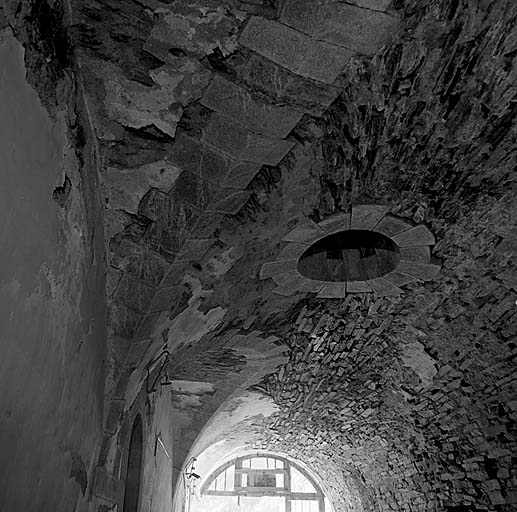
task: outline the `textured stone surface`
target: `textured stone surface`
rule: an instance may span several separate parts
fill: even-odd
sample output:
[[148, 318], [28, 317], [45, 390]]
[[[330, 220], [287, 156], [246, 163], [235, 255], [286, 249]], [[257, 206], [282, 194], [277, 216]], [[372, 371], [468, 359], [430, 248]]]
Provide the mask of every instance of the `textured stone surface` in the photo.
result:
[[331, 217], [319, 223], [319, 226], [329, 234], [342, 230], [350, 229], [350, 224], [351, 216], [348, 212], [344, 214], [340, 214], [336, 216]]
[[432, 279], [437, 275], [440, 270], [440, 267], [436, 265], [401, 260], [401, 261], [396, 270], [398, 270], [403, 273], [405, 273], [424, 280], [428, 280]]
[[283, 237], [282, 240], [288, 242], [298, 242], [302, 243], [309, 244], [325, 236], [327, 233], [321, 228], [316, 224], [311, 222], [307, 222], [297, 227], [292, 231]]
[[371, 288], [375, 295], [379, 296], [383, 296], [400, 295], [402, 292], [402, 290], [394, 285], [389, 281], [380, 277], [375, 279], [367, 281], [370, 288]]
[[390, 209], [388, 207], [380, 205], [355, 205], [352, 207], [351, 220], [351, 229], [368, 230], [372, 230], [387, 213]]
[[183, 171], [188, 171], [200, 177], [219, 185], [227, 174], [230, 168], [234, 166], [234, 161], [223, 154], [212, 149], [201, 142], [191, 137], [182, 135], [177, 137], [170, 153], [167, 158]]
[[406, 222], [402, 220], [395, 217], [387, 216], [382, 218], [379, 223], [374, 226], [375, 231], [379, 232], [389, 237], [390, 237], [404, 231], [409, 230], [412, 226]]
[[238, 213], [248, 201], [250, 197], [250, 193], [246, 191], [230, 191], [224, 190], [214, 197], [213, 201], [207, 206], [207, 212], [213, 212], [221, 214], [226, 214], [233, 215]]
[[348, 50], [314, 40], [286, 26], [276, 22], [254, 17], [249, 21], [239, 39], [240, 43], [245, 46], [265, 57], [297, 74], [327, 83], [332, 83], [353, 54]]
[[203, 133], [203, 140], [204, 142], [238, 160], [271, 165], [277, 165], [293, 147], [295, 143], [287, 141], [264, 136], [250, 132], [243, 126], [222, 115], [214, 115]]
[[221, 184], [222, 187], [231, 188], [242, 189], [246, 188], [251, 181], [259, 171], [261, 167], [261, 163], [246, 162], [242, 162], [234, 165], [228, 172]]
[[298, 274], [288, 281], [282, 284], [273, 290], [273, 293], [276, 293], [280, 295], [287, 296], [291, 295], [295, 293], [300, 293], [319, 292], [323, 287], [326, 283], [324, 282], [311, 280], [305, 277], [300, 274]]
[[424, 226], [417, 226], [408, 230], [393, 236], [392, 238], [399, 247], [409, 247], [421, 245], [435, 245], [435, 239], [432, 233]]
[[248, 86], [255, 88], [260, 92], [275, 99], [275, 100], [293, 105], [298, 109], [319, 116], [324, 112], [339, 95], [338, 89], [334, 87], [302, 77], [275, 63], [257, 54], [252, 54], [248, 62], [243, 68], [237, 70], [241, 79], [245, 81]]
[[300, 120], [302, 115], [301, 113], [286, 107], [276, 107], [270, 104], [254, 98], [244, 89], [216, 75], [201, 99], [201, 103], [208, 108], [233, 119], [253, 132], [264, 134], [270, 137], [285, 138]]
[[390, 37], [396, 30], [397, 20], [394, 16], [341, 2], [337, 2], [333, 0], [304, 1], [296, 0], [287, 0], [284, 4], [281, 17], [282, 22], [315, 38], [365, 54], [374, 54], [382, 44], [388, 42]]
[[174, 136], [177, 124], [183, 111], [181, 107], [193, 100], [200, 97], [210, 78], [209, 73], [198, 63], [189, 59], [176, 59], [174, 65], [167, 65], [152, 71], [151, 76], [155, 85], [149, 87], [142, 84], [117, 75], [112, 65], [102, 71], [106, 93], [104, 104], [107, 113], [110, 118], [125, 126], [132, 128], [140, 128], [152, 125], [167, 135]]
[[405, 260], [416, 261], [427, 263], [430, 261], [430, 250], [428, 246], [419, 246], [415, 247], [400, 247], [400, 255], [401, 259]]
[[[163, 184], [144, 186], [137, 211], [109, 210], [110, 263], [118, 260], [110, 278], [110, 347], [117, 356], [115, 398], [128, 396], [119, 430], [99, 447], [99, 460], [111, 475], [124, 468], [125, 442], [134, 413], [142, 413], [148, 430], [147, 453], [153, 453], [153, 432], [172, 433], [164, 442], [173, 447], [175, 470], [161, 452], [144, 469], [142, 507], [170, 511], [174, 485], [181, 492], [181, 466], [196, 437], [226, 398], [268, 375], [257, 387], [273, 405], [267, 417], [255, 418], [221, 437], [253, 443], [253, 448], [280, 451], [303, 461], [323, 480], [335, 510], [353, 511], [458, 512], [465, 509], [510, 512], [515, 508], [515, 335], [516, 331], [515, 206], [515, 2], [451, 2], [444, 0], [392, 2], [388, 13], [401, 17], [400, 32], [385, 48], [376, 48], [384, 29], [378, 11], [389, 7], [381, 0], [333, 1], [336, 10], [360, 13], [357, 24], [344, 31], [351, 17], [307, 19], [322, 2], [297, 2], [296, 19], [313, 21], [321, 37], [362, 41], [363, 45], [335, 76], [315, 51], [322, 43], [297, 32], [301, 45], [282, 54], [284, 38], [270, 39], [271, 53], [264, 57], [236, 41], [251, 12], [260, 17], [262, 25], [284, 31], [272, 2], [199, 0], [188, 2], [73, 0], [74, 27], [61, 31], [54, 6], [26, 1], [7, 6], [10, 27], [24, 43], [27, 76], [45, 106], [56, 116], [55, 100], [70, 90], [87, 91], [100, 165], [125, 171], [168, 160], [174, 147], [173, 128], [198, 148], [213, 113], [198, 102], [206, 76], [216, 74], [276, 107], [293, 107], [309, 113], [288, 135], [297, 144], [279, 163], [239, 169], [237, 183], [250, 196], [239, 211], [227, 215], [207, 211], [227, 177], [222, 164], [211, 179], [189, 167], [168, 193]], [[437, 236], [433, 252], [442, 269], [401, 262], [412, 276], [396, 270], [369, 286], [371, 293], [351, 293], [336, 299], [321, 298], [291, 270], [276, 275], [274, 280], [259, 280], [262, 263], [275, 261], [284, 246], [280, 239], [307, 219], [316, 223], [364, 203], [388, 205], [392, 214], [378, 224], [391, 237], [425, 224]], [[175, 379], [210, 383], [198, 395], [138, 392], [146, 363], [166, 345], [171, 351], [170, 375]], [[217, 240], [199, 261], [174, 263], [187, 241], [213, 238]], [[105, 106], [107, 78], [123, 85], [130, 102], [125, 119], [120, 97], [108, 117]], [[139, 281], [158, 290], [145, 314], [133, 310], [112, 294], [119, 285], [122, 299], [141, 309]], [[82, 134], [77, 129], [64, 166], [73, 169], [71, 153], [80, 161]], [[137, 258], [129, 268], [122, 243], [139, 256], [142, 248], [153, 263], [147, 267]], [[60, 177], [55, 206], [66, 221], [65, 181]], [[184, 84], [173, 85], [175, 73], [166, 71], [177, 62], [188, 66]], [[162, 273], [160, 261], [172, 267], [162, 284], [151, 284], [148, 271]], [[157, 129], [170, 101], [181, 118]], [[427, 258], [426, 244], [400, 250], [406, 257]], [[51, 298], [56, 284], [50, 276], [34, 293]], [[289, 361], [275, 366], [282, 342], [288, 347]], [[80, 73], [67, 89], [55, 85], [71, 72]], [[380, 297], [375, 291], [394, 290], [386, 282], [403, 289], [403, 294]], [[100, 504], [72, 503], [61, 510], [98, 508]], [[199, 441], [207, 447], [216, 437], [211, 428]], [[291, 60], [281, 65], [270, 60], [275, 51]], [[49, 200], [56, 185], [41, 188]], [[85, 184], [72, 179], [72, 194]], [[128, 194], [134, 206], [137, 198], [128, 182]], [[56, 353], [68, 355], [69, 341]], [[199, 161], [192, 151], [184, 163]], [[145, 335], [142, 345], [133, 337]]]
[[296, 269], [297, 259], [292, 259], [290, 260], [286, 260], [266, 263], [261, 267], [260, 276], [261, 279], [266, 279], [275, 275], [284, 273]]
[[346, 284], [337, 282], [330, 282], [325, 284], [325, 286], [318, 292], [317, 298], [330, 298], [341, 299], [345, 298], [346, 294]]

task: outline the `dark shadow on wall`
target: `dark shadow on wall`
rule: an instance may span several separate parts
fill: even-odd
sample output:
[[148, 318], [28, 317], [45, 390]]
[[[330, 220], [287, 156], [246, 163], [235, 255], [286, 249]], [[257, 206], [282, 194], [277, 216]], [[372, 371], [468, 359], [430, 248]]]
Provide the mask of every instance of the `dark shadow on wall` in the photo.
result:
[[141, 416], [137, 415], [134, 421], [131, 433], [129, 452], [124, 499], [123, 512], [137, 512], [138, 508], [140, 493], [140, 486], [142, 467], [143, 437], [143, 432]]

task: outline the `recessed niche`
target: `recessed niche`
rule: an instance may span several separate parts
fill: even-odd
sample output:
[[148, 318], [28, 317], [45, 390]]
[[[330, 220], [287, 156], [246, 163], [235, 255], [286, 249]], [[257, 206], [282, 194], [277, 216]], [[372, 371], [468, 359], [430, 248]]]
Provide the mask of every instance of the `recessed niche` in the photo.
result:
[[322, 281], [345, 282], [370, 280], [384, 275], [392, 271], [398, 266], [400, 259], [399, 250], [396, 244], [389, 238], [378, 232], [367, 230], [346, 230], [325, 237], [312, 244], [300, 257], [297, 267], [300, 274], [310, 279]]

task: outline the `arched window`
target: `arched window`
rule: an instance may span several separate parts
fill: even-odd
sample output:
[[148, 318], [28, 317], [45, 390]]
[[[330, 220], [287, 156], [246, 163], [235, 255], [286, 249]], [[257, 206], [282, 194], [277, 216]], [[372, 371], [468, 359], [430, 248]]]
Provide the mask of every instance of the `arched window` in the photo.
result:
[[236, 458], [226, 463], [213, 472], [204, 483], [201, 489], [201, 500], [198, 505], [192, 507], [192, 512], [201, 512], [220, 509], [230, 512], [236, 511], [271, 512], [325, 512], [325, 497], [320, 487], [310, 475], [297, 464], [283, 457], [269, 454], [255, 454]]
[[140, 484], [142, 464], [143, 438], [143, 433], [141, 416], [137, 415], [134, 421], [131, 433], [130, 441], [124, 499], [123, 512], [138, 512], [139, 499], [140, 493]]

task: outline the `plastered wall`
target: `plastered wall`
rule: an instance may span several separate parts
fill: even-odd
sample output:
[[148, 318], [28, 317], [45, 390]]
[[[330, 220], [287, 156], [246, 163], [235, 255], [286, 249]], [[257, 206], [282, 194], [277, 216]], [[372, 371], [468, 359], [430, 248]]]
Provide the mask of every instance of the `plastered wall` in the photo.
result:
[[[86, 511], [91, 472], [101, 432], [104, 388], [105, 320], [102, 224], [92, 185], [96, 172], [87, 130], [83, 130], [86, 140], [80, 158], [70, 138], [70, 106], [66, 105], [54, 112], [52, 120], [34, 91], [26, 81], [23, 48], [7, 28], [0, 32], [0, 385], [0, 510], [5, 512]], [[80, 102], [70, 88], [70, 102], [74, 104], [74, 123], [81, 124]]]

